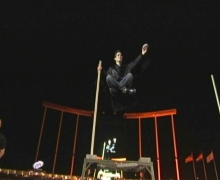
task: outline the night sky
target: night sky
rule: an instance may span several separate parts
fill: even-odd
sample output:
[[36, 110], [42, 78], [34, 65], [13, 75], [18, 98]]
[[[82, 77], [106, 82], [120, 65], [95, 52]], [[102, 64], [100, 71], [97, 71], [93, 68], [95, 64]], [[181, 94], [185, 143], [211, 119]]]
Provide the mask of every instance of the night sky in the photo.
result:
[[[217, 168], [220, 174], [220, 118], [210, 74], [214, 75], [216, 85], [219, 95], [220, 83], [219, 63], [220, 51], [220, 29], [219, 25], [220, 19], [219, 9], [220, 3], [215, 1], [209, 3], [205, 1], [191, 2], [168, 1], [164, 2], [122, 2], [105, 1], [93, 3], [63, 1], [58, 3], [48, 0], [43, 2], [35, 1], [13, 1], [1, 2], [1, 17], [0, 28], [1, 32], [0, 99], [0, 117], [3, 121], [2, 131], [7, 138], [6, 154], [0, 161], [1, 168], [28, 170], [32, 168], [35, 157], [44, 110], [41, 102], [45, 101], [73, 108], [93, 111], [94, 109], [97, 75], [97, 66], [100, 59], [105, 70], [114, 63], [113, 58], [115, 50], [120, 49], [123, 53], [123, 63], [129, 62], [137, 57], [141, 52], [141, 48], [144, 43], [148, 43], [150, 47], [146, 56], [151, 62], [147, 69], [136, 79], [135, 84], [138, 92], [133, 101], [137, 103], [124, 111], [114, 114], [109, 96], [104, 90], [104, 84], [101, 83], [100, 89], [94, 154], [101, 155], [103, 143], [107, 138], [117, 136], [120, 156], [125, 156], [130, 160], [138, 160], [138, 120], [127, 120], [122, 117], [125, 112], [144, 112], [157, 111], [176, 108], [177, 113], [174, 117], [175, 121], [180, 177], [184, 179], [194, 179], [192, 163], [185, 164], [185, 158], [193, 152], [196, 158], [202, 150], [206, 157], [213, 149]], [[64, 114], [57, 160], [56, 173], [69, 174], [76, 121], [76, 115]], [[176, 178], [170, 117], [162, 117], [158, 122], [161, 160], [162, 178]], [[51, 173], [55, 150], [55, 146], [60, 116], [60, 111], [48, 110], [39, 157], [45, 164], [43, 169]], [[90, 151], [93, 118], [80, 117], [77, 141], [74, 175], [80, 175], [82, 167], [83, 159]], [[143, 155], [151, 158], [155, 165], [155, 173], [157, 177], [155, 136], [153, 119], [144, 119], [142, 123], [143, 133]], [[213, 161], [206, 165], [208, 179], [215, 178]], [[196, 162], [196, 169], [199, 179], [205, 179], [202, 162]]]

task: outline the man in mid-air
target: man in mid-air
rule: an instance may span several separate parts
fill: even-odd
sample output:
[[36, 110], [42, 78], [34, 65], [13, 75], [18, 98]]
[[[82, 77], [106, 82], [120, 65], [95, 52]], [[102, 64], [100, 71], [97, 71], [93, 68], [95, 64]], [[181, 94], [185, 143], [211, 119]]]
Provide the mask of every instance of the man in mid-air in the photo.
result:
[[134, 89], [130, 89], [132, 85], [133, 80], [133, 76], [131, 72], [134, 67], [142, 60], [144, 55], [147, 53], [148, 49], [148, 44], [144, 44], [142, 47], [142, 51], [140, 55], [134, 60], [131, 62], [127, 64], [123, 64], [122, 61], [123, 61], [123, 57], [121, 51], [119, 50], [116, 51], [114, 57], [115, 65], [114, 65], [110, 67], [109, 68], [107, 72], [106, 81], [110, 92], [112, 96], [115, 96], [122, 93], [123, 94], [132, 94], [136, 92], [136, 90]]

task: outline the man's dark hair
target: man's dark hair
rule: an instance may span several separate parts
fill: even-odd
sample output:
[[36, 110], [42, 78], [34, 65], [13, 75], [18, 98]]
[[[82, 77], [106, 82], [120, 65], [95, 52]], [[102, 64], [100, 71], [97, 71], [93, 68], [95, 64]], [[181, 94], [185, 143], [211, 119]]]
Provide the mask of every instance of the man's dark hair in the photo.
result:
[[121, 54], [123, 53], [119, 50], [116, 50], [114, 56], [115, 59], [117, 53], [121, 53]]

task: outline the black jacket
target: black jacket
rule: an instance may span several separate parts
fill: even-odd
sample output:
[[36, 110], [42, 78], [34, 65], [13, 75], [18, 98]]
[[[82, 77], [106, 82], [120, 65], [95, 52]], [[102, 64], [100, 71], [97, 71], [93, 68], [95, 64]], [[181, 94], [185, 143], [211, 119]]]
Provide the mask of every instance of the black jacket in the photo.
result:
[[123, 64], [120, 66], [119, 67], [116, 63], [114, 66], [109, 67], [108, 72], [107, 70], [107, 75], [111, 75], [117, 80], [118, 80], [123, 77], [127, 75], [129, 73], [130, 73], [133, 68], [142, 60], [144, 56], [142, 54], [140, 55], [133, 61], [127, 64]]

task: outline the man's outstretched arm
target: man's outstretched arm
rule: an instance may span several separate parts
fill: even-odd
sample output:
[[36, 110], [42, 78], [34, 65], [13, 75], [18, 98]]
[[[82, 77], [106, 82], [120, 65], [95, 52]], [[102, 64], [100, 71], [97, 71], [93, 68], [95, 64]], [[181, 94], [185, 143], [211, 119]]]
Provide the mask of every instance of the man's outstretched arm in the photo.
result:
[[147, 53], [149, 45], [148, 44], [144, 44], [142, 47], [142, 49], [141, 53], [135, 60], [128, 64], [130, 65], [128, 65], [129, 71], [131, 71], [131, 69], [135, 67], [143, 58], [143, 56]]

